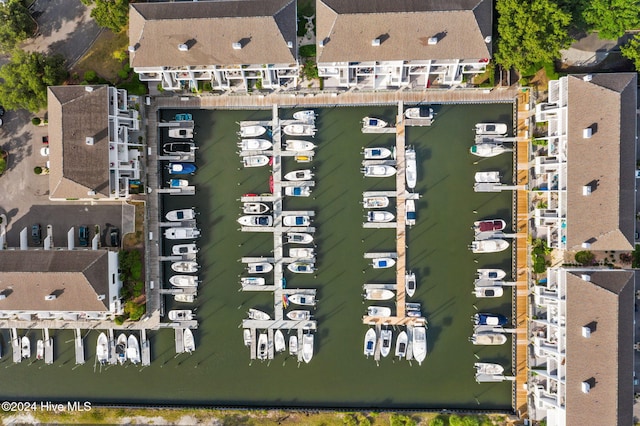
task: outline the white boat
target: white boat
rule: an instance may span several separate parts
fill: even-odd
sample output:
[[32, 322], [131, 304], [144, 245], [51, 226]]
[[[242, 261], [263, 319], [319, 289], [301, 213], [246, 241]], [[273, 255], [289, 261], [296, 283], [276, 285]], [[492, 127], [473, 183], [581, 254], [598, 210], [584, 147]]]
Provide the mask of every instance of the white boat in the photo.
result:
[[415, 273], [411, 272], [409, 272], [405, 274], [405, 290], [408, 297], [412, 297], [415, 293], [416, 289], [416, 278]]
[[198, 251], [196, 244], [190, 243], [188, 244], [178, 244], [173, 246], [172, 249], [172, 254], [177, 255], [196, 254]]
[[195, 300], [195, 294], [191, 293], [184, 293], [180, 294], [175, 294], [174, 296], [174, 300], [175, 302], [188, 303], [193, 303]]
[[475, 131], [477, 135], [497, 135], [501, 136], [506, 135], [508, 130], [506, 124], [502, 123], [477, 123], [475, 126]]
[[310, 216], [295, 216], [291, 215], [282, 217], [282, 222], [284, 226], [293, 227], [306, 227], [310, 225], [311, 221]]
[[194, 349], [196, 348], [195, 344], [195, 340], [192, 332], [190, 328], [185, 328], [183, 332], [183, 340], [184, 350], [187, 352], [191, 353], [196, 350]]
[[364, 349], [363, 351], [365, 356], [369, 357], [374, 355], [375, 351], [375, 347], [377, 339], [376, 332], [374, 328], [369, 328], [365, 334], [364, 343]]
[[313, 172], [309, 169], [303, 169], [301, 170], [297, 170], [289, 172], [284, 175], [284, 179], [290, 181], [304, 181], [311, 180], [314, 176]]
[[315, 111], [311, 110], [304, 110], [302, 111], [298, 111], [293, 114], [293, 118], [298, 121], [311, 122], [315, 120], [316, 116]]
[[393, 152], [389, 149], [384, 147], [373, 147], [369, 148], [364, 148], [363, 154], [365, 160], [374, 159], [385, 159], [391, 156]]
[[408, 226], [414, 226], [416, 223], [417, 216], [416, 215], [416, 207], [415, 202], [413, 199], [409, 199], [405, 201], [406, 224]]
[[396, 341], [395, 352], [395, 356], [401, 359], [406, 357], [408, 342], [408, 337], [407, 332], [403, 331], [398, 334]]
[[493, 157], [501, 154], [509, 150], [501, 144], [495, 143], [479, 143], [471, 146], [470, 151], [471, 154], [481, 157]]
[[392, 343], [392, 329], [382, 329], [380, 335], [380, 356], [384, 357], [388, 356], [390, 352]]
[[40, 360], [44, 358], [44, 344], [43, 340], [39, 339], [37, 340], [36, 351], [36, 359]]
[[286, 344], [284, 336], [281, 330], [279, 330], [279, 329], [275, 331], [274, 336], [274, 349], [276, 353], [285, 351], [286, 347]]
[[286, 135], [293, 136], [314, 136], [316, 131], [314, 125], [310, 124], [292, 124], [284, 126], [283, 131]]
[[118, 362], [121, 365], [125, 363], [127, 359], [127, 337], [124, 333], [120, 333], [117, 339], [115, 349]]
[[260, 360], [266, 360], [268, 356], [268, 337], [266, 333], [260, 333], [258, 339], [256, 351], [257, 351], [257, 358]]
[[195, 219], [196, 214], [195, 209], [192, 208], [188, 209], [183, 209], [173, 210], [166, 213], [165, 218], [169, 221], [183, 221]]
[[288, 301], [294, 304], [304, 306], [315, 306], [316, 300], [314, 295], [300, 294], [292, 294], [287, 296]]
[[368, 222], [380, 223], [389, 222], [394, 221], [392, 220], [396, 217], [391, 213], [386, 211], [369, 211], [367, 215], [367, 218]]
[[248, 273], [252, 274], [267, 273], [273, 270], [273, 264], [266, 262], [254, 262], [250, 263], [247, 263], [247, 267]]
[[303, 273], [310, 274], [314, 272], [315, 270], [314, 265], [313, 263], [303, 262], [296, 262], [289, 264], [287, 267], [288, 270], [294, 273]]
[[243, 213], [246, 214], [262, 214], [267, 213], [270, 209], [270, 207], [266, 204], [258, 202], [247, 202], [243, 203]]
[[386, 127], [388, 123], [380, 119], [371, 117], [364, 117], [362, 120], [362, 124], [363, 128], [381, 128]]
[[302, 351], [303, 359], [305, 363], [309, 363], [313, 356], [314, 339], [314, 335], [310, 333], [304, 333], [302, 340]]
[[411, 149], [405, 149], [405, 175], [407, 186], [408, 188], [413, 189], [415, 188], [417, 181], [417, 165], [416, 154], [415, 150]]
[[501, 219], [488, 219], [490, 220], [474, 221], [474, 229], [476, 233], [487, 232], [496, 232], [504, 230], [506, 226], [506, 222]]
[[474, 176], [475, 182], [478, 183], [499, 183], [500, 181], [500, 172], [498, 171], [487, 171], [485, 172], [476, 172]]
[[259, 309], [250, 308], [248, 312], [249, 319], [256, 320], [261, 320], [263, 321], [270, 320], [270, 315], [265, 312], [258, 310]]
[[362, 173], [363, 171], [365, 177], [388, 177], [392, 176], [396, 173], [396, 169], [392, 166], [384, 165], [370, 165], [362, 168]]
[[408, 108], [405, 112], [405, 117], [408, 119], [413, 119], [420, 120], [418, 119], [429, 120], [433, 120], [435, 116], [433, 108], [426, 106], [416, 107]]
[[245, 215], [237, 219], [238, 223], [244, 226], [267, 227], [273, 226], [273, 217], [269, 215]]
[[363, 204], [364, 208], [370, 209], [375, 208], [385, 208], [389, 205], [390, 201], [388, 197], [384, 196], [373, 196], [371, 197], [363, 197]]
[[288, 151], [293, 151], [300, 152], [311, 151], [316, 148], [316, 145], [308, 141], [300, 140], [287, 140], [285, 149]]
[[193, 139], [194, 133], [193, 128], [170, 128], [168, 131], [168, 135], [170, 138], [185, 139]]
[[106, 334], [103, 332], [101, 332], [97, 340], [96, 352], [96, 356], [98, 363], [103, 364], [107, 364], [109, 354], [108, 341]]
[[27, 336], [23, 336], [21, 339], [21, 354], [22, 358], [29, 358], [31, 357], [31, 353], [30, 340]]
[[385, 257], [381, 258], [378, 258], [372, 259], [372, 267], [375, 269], [382, 269], [389, 268], [394, 266], [396, 262], [393, 258]]
[[395, 295], [393, 291], [386, 289], [366, 289], [363, 297], [367, 300], [379, 301], [392, 299]]
[[264, 151], [272, 148], [272, 142], [266, 139], [242, 139], [238, 144], [239, 148], [244, 151]]
[[477, 269], [478, 279], [483, 280], [500, 280], [506, 277], [506, 273], [503, 269], [489, 268], [480, 268], [482, 269]]
[[301, 259], [313, 259], [315, 255], [314, 250], [313, 248], [290, 248], [289, 251], [289, 257]]
[[243, 286], [258, 285], [265, 285], [266, 281], [265, 278], [261, 277], [243, 277], [240, 279], [242, 287]]
[[190, 182], [186, 179], [171, 179], [169, 182], [170, 188], [181, 188], [188, 187]]
[[179, 261], [171, 263], [171, 269], [176, 272], [181, 273], [194, 273], [198, 271], [199, 267], [198, 263], [195, 261]]
[[471, 249], [473, 253], [489, 253], [500, 252], [505, 250], [509, 247], [509, 243], [505, 240], [501, 239], [486, 239], [488, 240], [473, 241], [471, 245]]
[[504, 293], [503, 286], [476, 286], [473, 292], [477, 298], [493, 298], [502, 297]]
[[289, 196], [304, 197], [308, 197], [310, 196], [312, 191], [310, 186], [288, 186], [284, 188], [285, 195]]
[[252, 125], [248, 126], [244, 126], [240, 128], [240, 132], [239, 133], [240, 137], [245, 138], [254, 138], [263, 135], [267, 130], [265, 127], [257, 125]]
[[412, 331], [412, 348], [413, 358], [421, 365], [422, 361], [425, 359], [427, 352], [426, 327], [422, 326], [415, 326]]
[[195, 316], [194, 315], [192, 310], [170, 310], [168, 313], [168, 318], [172, 321], [186, 321], [193, 320]]
[[252, 340], [251, 334], [251, 330], [249, 329], [244, 329], [243, 332], [243, 342], [246, 347], [247, 347], [251, 346]]
[[471, 338], [471, 342], [475, 345], [501, 345], [507, 342], [507, 338], [504, 334], [491, 331], [476, 331]]
[[293, 232], [289, 233], [286, 233], [285, 237], [287, 243], [305, 244], [309, 244], [313, 242], [313, 235], [306, 233], [300, 233]]
[[293, 335], [292, 334], [289, 338], [289, 354], [292, 355], [297, 355], [298, 351], [298, 341], [297, 336]]
[[391, 308], [387, 307], [375, 306], [369, 306], [367, 312], [368, 316], [375, 317], [390, 317], [391, 315]]
[[173, 240], [184, 239], [194, 239], [200, 237], [200, 232], [197, 228], [189, 227], [176, 227], [174, 228], [167, 228], [164, 233], [165, 238]]
[[292, 310], [287, 313], [286, 316], [291, 320], [297, 321], [302, 320], [306, 320], [310, 319], [311, 315], [312, 314], [308, 311], [304, 310]]
[[169, 282], [173, 285], [177, 287], [197, 287], [198, 281], [196, 276], [188, 275], [175, 275], [169, 278]]
[[245, 168], [254, 167], [258, 167], [267, 165], [270, 161], [268, 156], [264, 155], [253, 155], [251, 156], [244, 156], [242, 159], [243, 165]]
[[131, 363], [136, 364], [140, 363], [141, 358], [140, 357], [140, 348], [138, 340], [135, 335], [132, 334], [128, 336], [127, 343], [127, 358]]
[[504, 372], [504, 367], [498, 364], [494, 363], [477, 362], [473, 364], [476, 369], [476, 374], [499, 375]]

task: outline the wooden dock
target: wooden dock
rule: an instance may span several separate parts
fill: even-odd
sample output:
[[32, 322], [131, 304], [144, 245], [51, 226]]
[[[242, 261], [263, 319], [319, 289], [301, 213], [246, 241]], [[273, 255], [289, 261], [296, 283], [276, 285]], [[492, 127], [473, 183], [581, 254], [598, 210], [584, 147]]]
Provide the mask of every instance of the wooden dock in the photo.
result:
[[54, 360], [54, 354], [53, 339], [50, 337], [48, 328], [44, 328], [43, 331], [44, 353], [44, 358], [45, 364], [52, 364]]
[[180, 328], [176, 327], [174, 330], [175, 340], [175, 348], [176, 354], [180, 354], [185, 352], [184, 341], [184, 328]]
[[75, 336], [74, 340], [76, 364], [80, 365], [85, 363], [84, 347], [81, 329], [78, 328], [74, 329]]
[[150, 343], [147, 337], [146, 333], [146, 329], [142, 328], [141, 331], [141, 362], [142, 366], [150, 366]]
[[11, 335], [11, 341], [13, 360], [14, 363], [20, 363], [22, 359], [20, 340], [16, 328], [12, 328], [10, 333]]

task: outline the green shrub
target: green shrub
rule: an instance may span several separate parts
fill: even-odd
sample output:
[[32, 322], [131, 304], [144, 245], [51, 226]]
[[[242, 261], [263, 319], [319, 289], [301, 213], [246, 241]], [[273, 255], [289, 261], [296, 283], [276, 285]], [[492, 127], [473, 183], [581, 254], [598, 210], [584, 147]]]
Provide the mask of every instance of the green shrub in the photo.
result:
[[575, 258], [576, 262], [584, 266], [585, 265], [592, 265], [594, 262], [595, 258], [595, 254], [590, 251], [584, 250], [586, 251], [580, 251], [575, 254]]
[[123, 80], [127, 79], [129, 75], [129, 73], [123, 69], [123, 70], [118, 71], [118, 77]]
[[125, 319], [123, 316], [117, 316], [114, 321], [116, 325], [122, 325], [124, 323]]
[[314, 58], [316, 55], [316, 46], [315, 44], [311, 44], [309, 45], [305, 45], [300, 47], [299, 50], [299, 56], [301, 57], [310, 58]]
[[303, 66], [303, 74], [308, 80], [312, 80], [313, 79], [318, 78], [318, 69], [316, 63], [313, 61], [307, 61]]
[[439, 417], [434, 418], [429, 422], [429, 426], [445, 426], [445, 421], [442, 417], [438, 416]]
[[211, 92], [213, 89], [212, 90], [212, 85], [210, 81], [206, 81], [203, 85], [203, 91], [207, 92]]
[[34, 173], [37, 175], [40, 175], [43, 171], [42, 167], [38, 166], [37, 165], [34, 169]]
[[92, 70], [89, 70], [84, 73], [83, 78], [86, 81], [90, 83], [93, 82], [97, 81], [98, 77], [96, 72]]
[[263, 88], [263, 84], [262, 79], [258, 79], [255, 84], [255, 88], [258, 90], [262, 90]]
[[36, 126], [40, 125], [42, 121], [41, 120], [39, 117], [33, 117], [31, 120], [32, 124]]
[[4, 158], [0, 157], [0, 175], [1, 175], [5, 172], [6, 168], [6, 160]]

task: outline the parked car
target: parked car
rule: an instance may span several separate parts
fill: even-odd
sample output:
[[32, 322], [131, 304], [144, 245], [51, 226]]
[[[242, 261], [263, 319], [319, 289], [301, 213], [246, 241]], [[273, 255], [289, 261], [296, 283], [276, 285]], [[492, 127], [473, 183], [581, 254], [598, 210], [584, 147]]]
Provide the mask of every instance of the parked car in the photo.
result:
[[119, 247], [120, 245], [120, 233], [118, 228], [112, 228], [110, 232], [110, 242], [112, 247]]
[[89, 230], [88, 226], [80, 226], [79, 231], [79, 242], [81, 247], [87, 247], [89, 244]]
[[5, 111], [4, 107], [0, 105], [0, 117], [4, 116], [5, 112]]
[[40, 245], [42, 241], [41, 236], [41, 225], [39, 224], [33, 224], [31, 230], [31, 234], [32, 242], [36, 245]]

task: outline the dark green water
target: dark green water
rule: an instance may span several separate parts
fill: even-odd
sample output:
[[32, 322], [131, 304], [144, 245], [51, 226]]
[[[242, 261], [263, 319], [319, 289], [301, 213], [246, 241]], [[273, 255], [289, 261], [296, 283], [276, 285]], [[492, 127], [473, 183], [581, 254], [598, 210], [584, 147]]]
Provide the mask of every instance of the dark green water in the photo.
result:
[[[471, 223], [479, 218], [502, 217], [511, 225], [511, 193], [477, 194], [472, 191], [474, 171], [501, 169], [508, 183], [511, 177], [511, 157], [507, 155], [479, 161], [467, 152], [473, 138], [473, 124], [480, 121], [511, 121], [511, 105], [465, 105], [440, 107], [433, 127], [407, 129], [407, 142], [418, 150], [418, 225], [409, 231], [408, 267], [417, 273], [418, 289], [413, 301], [420, 301], [429, 323], [428, 338], [429, 354], [422, 366], [383, 358], [379, 366], [361, 354], [366, 327], [360, 322], [366, 307], [360, 296], [364, 282], [394, 282], [394, 270], [373, 271], [362, 256], [365, 251], [396, 251], [394, 230], [362, 229], [364, 213], [360, 203], [363, 190], [394, 190], [395, 179], [364, 179], [359, 171], [362, 146], [392, 146], [394, 135], [362, 135], [359, 122], [366, 114], [392, 121], [397, 108], [327, 108], [319, 111], [316, 158], [313, 163], [317, 183], [311, 199], [285, 199], [285, 209], [315, 209], [318, 277], [287, 274], [287, 287], [317, 288], [320, 301], [314, 314], [318, 322], [313, 362], [298, 366], [296, 361], [281, 354], [269, 363], [250, 362], [248, 351], [243, 345], [240, 324], [250, 306], [269, 310], [273, 303], [272, 293], [239, 293], [240, 256], [270, 255], [272, 235], [241, 233], [235, 220], [240, 214], [239, 197], [246, 192], [268, 192], [268, 168], [242, 169], [236, 151], [238, 120], [270, 119], [271, 111], [196, 111], [198, 152], [197, 197], [165, 197], [165, 209], [194, 206], [199, 210], [200, 242], [201, 284], [196, 304], [200, 327], [195, 333], [198, 348], [194, 354], [175, 356], [172, 331], [149, 332], [152, 344], [152, 366], [145, 368], [112, 366], [94, 373], [96, 331], [87, 336], [87, 365], [75, 367], [72, 332], [56, 332], [56, 364], [13, 365], [7, 355], [3, 359], [4, 396], [13, 398], [74, 399], [107, 402], [342, 407], [508, 409], [511, 405], [511, 383], [475, 384], [473, 364], [478, 360], [501, 363], [510, 372], [512, 346], [476, 347], [467, 341], [472, 331], [470, 318], [477, 309], [511, 315], [511, 291], [500, 299], [476, 299], [471, 293], [476, 268], [495, 266], [511, 269], [510, 251], [497, 254], [473, 255], [467, 248], [473, 237]], [[284, 172], [307, 167], [286, 159]], [[290, 117], [291, 111], [281, 111], [281, 117]]]

